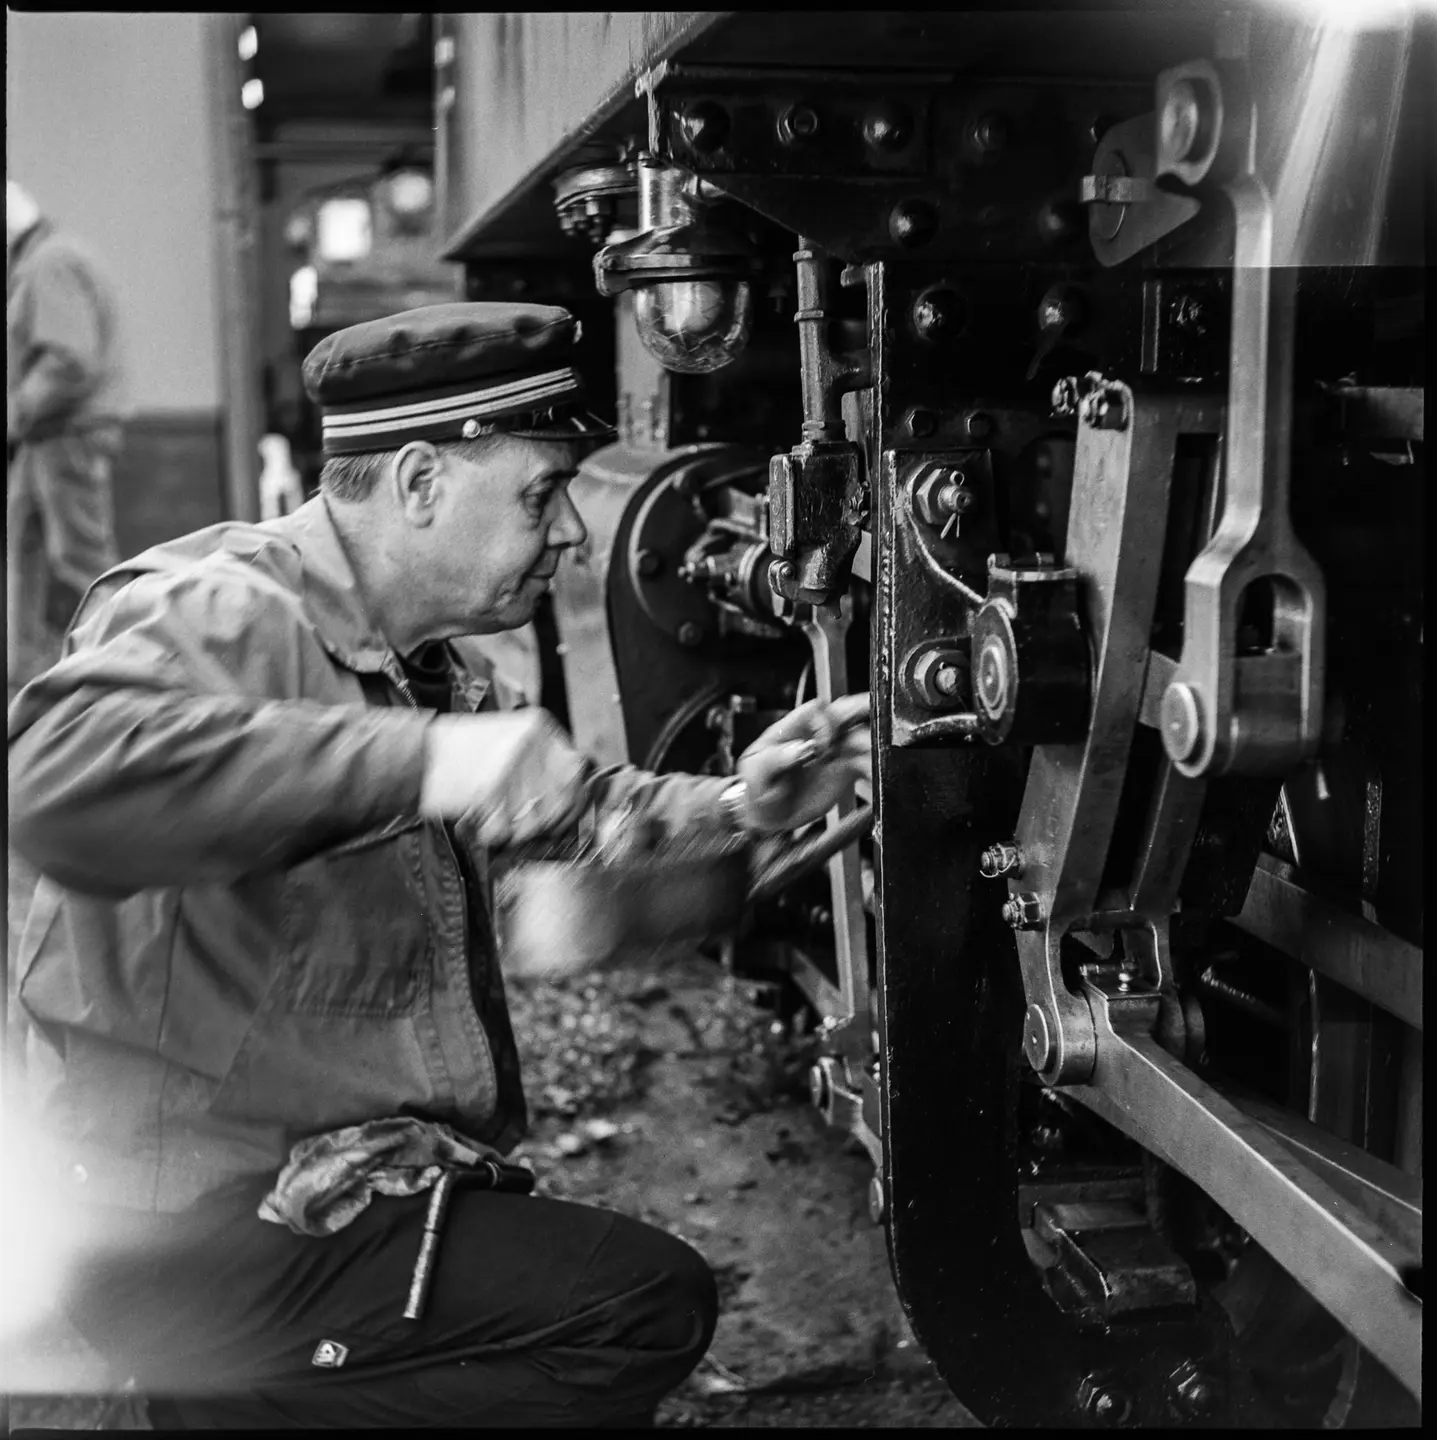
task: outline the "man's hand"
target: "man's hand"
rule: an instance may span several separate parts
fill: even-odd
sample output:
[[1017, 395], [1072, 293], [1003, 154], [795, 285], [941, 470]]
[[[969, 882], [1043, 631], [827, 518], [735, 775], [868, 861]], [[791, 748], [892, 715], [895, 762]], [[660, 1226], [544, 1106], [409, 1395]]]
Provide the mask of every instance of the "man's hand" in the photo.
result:
[[865, 693], [837, 698], [832, 704], [816, 700], [804, 704], [770, 727], [745, 751], [738, 764], [738, 774], [747, 787], [746, 826], [762, 834], [788, 831], [822, 817], [860, 777], [871, 778], [870, 694]]
[[587, 800], [589, 766], [548, 713], [540, 708], [497, 714], [436, 716], [429, 726], [419, 811], [426, 817], [468, 821], [480, 846], [502, 849], [575, 824]]

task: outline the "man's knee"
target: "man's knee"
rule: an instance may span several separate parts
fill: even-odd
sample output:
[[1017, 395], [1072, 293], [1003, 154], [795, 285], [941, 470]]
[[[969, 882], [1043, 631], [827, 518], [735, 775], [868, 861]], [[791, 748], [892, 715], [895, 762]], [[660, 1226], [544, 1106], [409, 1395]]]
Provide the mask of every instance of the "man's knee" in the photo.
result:
[[712, 1339], [718, 1315], [718, 1297], [716, 1279], [706, 1260], [688, 1244], [666, 1235], [671, 1244], [664, 1273], [668, 1293], [666, 1299], [672, 1315], [682, 1317], [688, 1342], [684, 1347], [693, 1351], [693, 1364], [702, 1357]]
[[615, 1302], [614, 1326], [623, 1343], [639, 1351], [688, 1357], [690, 1366], [698, 1362], [712, 1338], [718, 1314], [717, 1286], [712, 1272], [703, 1257], [688, 1244], [654, 1227], [616, 1216], [615, 1226], [593, 1259], [589, 1283], [608, 1292]]

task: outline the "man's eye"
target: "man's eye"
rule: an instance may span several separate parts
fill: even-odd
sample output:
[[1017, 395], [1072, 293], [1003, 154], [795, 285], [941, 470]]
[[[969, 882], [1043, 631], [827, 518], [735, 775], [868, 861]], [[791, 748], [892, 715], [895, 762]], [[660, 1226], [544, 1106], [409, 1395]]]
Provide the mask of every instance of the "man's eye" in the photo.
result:
[[551, 487], [540, 491], [532, 492], [529, 501], [530, 512], [536, 516], [542, 515], [547, 509], [552, 499], [554, 492]]

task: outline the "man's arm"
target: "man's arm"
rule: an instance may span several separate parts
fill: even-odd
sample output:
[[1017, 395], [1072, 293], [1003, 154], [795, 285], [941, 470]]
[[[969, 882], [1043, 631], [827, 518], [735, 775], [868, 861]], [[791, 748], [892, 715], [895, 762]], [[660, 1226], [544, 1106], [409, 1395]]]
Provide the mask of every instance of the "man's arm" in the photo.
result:
[[22, 375], [11, 385], [7, 408], [7, 430], [11, 439], [24, 440], [36, 427], [74, 410], [95, 388], [104, 374], [104, 319], [94, 283], [80, 257], [62, 252], [42, 257], [28, 281], [27, 342]]
[[53, 878], [78, 890], [118, 896], [151, 886], [225, 882], [265, 868], [281, 866], [418, 810], [428, 715], [299, 700], [305, 666], [330, 663], [286, 600], [230, 572], [141, 576], [105, 602], [91, 602], [66, 658], [20, 693], [10, 713], [10, 834], [18, 850]]
[[857, 778], [871, 773], [870, 698], [867, 693], [842, 697], [831, 704], [811, 700], [768, 728], [740, 757], [737, 779], [679, 775], [661, 776], [626, 766], [599, 773], [595, 793], [601, 808], [611, 814], [627, 801], [637, 814], [657, 822], [669, 834], [691, 833], [696, 830], [743, 829], [752, 834], [775, 834], [819, 818], [848, 792]]

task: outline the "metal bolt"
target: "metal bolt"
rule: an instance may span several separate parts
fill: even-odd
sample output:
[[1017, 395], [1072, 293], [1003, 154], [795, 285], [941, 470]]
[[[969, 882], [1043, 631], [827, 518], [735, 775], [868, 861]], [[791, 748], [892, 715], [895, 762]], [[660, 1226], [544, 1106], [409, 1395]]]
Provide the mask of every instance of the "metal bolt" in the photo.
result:
[[1048, 1124], [1038, 1124], [1030, 1133], [1031, 1142], [1038, 1150], [1050, 1153], [1054, 1152], [1062, 1147], [1063, 1137], [1062, 1132], [1056, 1125]]
[[912, 128], [908, 115], [897, 106], [885, 106], [866, 117], [862, 128], [865, 141], [873, 148], [892, 152], [900, 149], [908, 143]]
[[676, 637], [680, 644], [690, 648], [698, 646], [703, 641], [703, 629], [696, 621], [689, 620], [681, 623], [677, 628]]
[[832, 918], [831, 912], [826, 906], [816, 905], [809, 910], [808, 917], [809, 923], [816, 928], [825, 928], [831, 924]]
[[962, 515], [972, 508], [977, 498], [975, 492], [967, 488], [964, 482], [964, 478], [960, 473], [957, 479], [946, 484], [938, 494], [937, 503], [940, 508], [953, 515]]
[[1019, 930], [1030, 930], [1040, 928], [1042, 923], [1042, 911], [1040, 897], [1032, 892], [1019, 892], [1011, 897], [1003, 906], [1001, 913], [1003, 919], [1013, 928]]
[[911, 313], [914, 326], [919, 338], [932, 342], [953, 338], [964, 328], [965, 306], [963, 299], [954, 289], [938, 288], [925, 291], [914, 302]]
[[1120, 121], [1118, 117], [1108, 113], [1100, 112], [1094, 116], [1088, 128], [1089, 137], [1095, 143], [1101, 140], [1102, 136]]
[[1160, 153], [1169, 163], [1180, 163], [1188, 159], [1199, 147], [1199, 139], [1206, 143], [1208, 124], [1206, 109], [1197, 86], [1190, 80], [1179, 80], [1170, 87], [1164, 99], [1159, 125]]
[[1187, 761], [1198, 748], [1202, 737], [1202, 719], [1195, 692], [1189, 684], [1173, 683], [1165, 690], [1160, 707], [1160, 723], [1164, 746], [1170, 758], [1179, 762]]
[[1097, 1424], [1105, 1426], [1117, 1426], [1125, 1424], [1131, 1417], [1133, 1410], [1133, 1401], [1125, 1393], [1112, 1386], [1100, 1386], [1094, 1388], [1087, 1405], [1089, 1415]]
[[986, 848], [982, 853], [979, 864], [980, 872], [985, 878], [999, 878], [1017, 870], [1022, 862], [1021, 853], [1015, 845], [1007, 842], [1000, 842]]
[[770, 567], [768, 576], [770, 588], [775, 594], [781, 597], [785, 596], [784, 585], [792, 586], [796, 584], [798, 577], [797, 569], [793, 562], [788, 560], [776, 560]]
[[785, 144], [790, 145], [812, 138], [817, 134], [820, 127], [819, 117], [812, 107], [802, 104], [789, 107], [780, 118], [778, 127], [780, 138]]
[[919, 247], [931, 241], [937, 233], [939, 220], [937, 211], [931, 203], [917, 198], [898, 202], [889, 215], [889, 232], [895, 242], [907, 248]]
[[1180, 297], [1172, 314], [1172, 322], [1175, 328], [1198, 334], [1206, 333], [1207, 319], [1206, 307], [1200, 297], [1186, 293]]
[[875, 1174], [870, 1181], [868, 1191], [868, 1208], [871, 1221], [876, 1225], [883, 1223], [886, 1213], [886, 1196], [882, 1178]]
[[1078, 379], [1074, 377], [1064, 377], [1056, 383], [1051, 396], [1051, 404], [1054, 415], [1069, 416], [1076, 413], [1081, 399], [1081, 391]]
[[661, 572], [663, 565], [661, 556], [656, 552], [650, 549], [642, 549], [637, 556], [637, 570], [641, 577], [648, 578], [653, 578]]
[[1033, 1069], [1041, 1073], [1048, 1065], [1052, 1056], [1053, 1040], [1046, 1013], [1041, 1006], [1032, 1003], [1026, 1013], [1024, 1031], [1024, 1049], [1026, 1057]]
[[982, 440], [991, 436], [995, 427], [992, 417], [985, 412], [975, 411], [966, 416], [964, 422], [964, 428], [969, 438], [976, 440]]
[[906, 424], [910, 434], [919, 438], [930, 436], [937, 430], [938, 418], [933, 410], [923, 407], [913, 407], [908, 413]]
[[1081, 226], [1082, 209], [1075, 201], [1050, 201], [1042, 206], [1037, 213], [1036, 224], [1040, 237], [1049, 244], [1059, 244], [1075, 238]]
[[1004, 645], [998, 636], [991, 635], [986, 639], [979, 656], [976, 675], [977, 698], [989, 718], [995, 721], [1002, 718], [1009, 700], [1008, 660]]
[[1081, 417], [1095, 429], [1124, 430], [1128, 422], [1127, 406], [1121, 392], [1112, 386], [1101, 385], [1096, 387], [1085, 396], [1079, 407]]
[[822, 1111], [826, 1107], [829, 1093], [829, 1084], [825, 1069], [820, 1065], [813, 1065], [810, 1070], [809, 1082], [811, 1099], [814, 1106]]
[[979, 118], [974, 124], [970, 132], [974, 144], [982, 153], [994, 153], [1006, 144], [1009, 133], [1008, 123], [1002, 115], [995, 113], [990, 113]]
[[1038, 307], [1038, 320], [1040, 331], [1047, 333], [1075, 326], [1082, 318], [1084, 308], [1082, 298], [1075, 290], [1065, 286], [1056, 286], [1045, 293]]
[[933, 677], [932, 682], [934, 689], [945, 698], [952, 698], [958, 694], [962, 677], [958, 668], [951, 664], [940, 664]]
[[1186, 1417], [1194, 1419], [1211, 1418], [1221, 1406], [1222, 1390], [1216, 1377], [1191, 1361], [1184, 1361], [1168, 1378], [1169, 1395], [1175, 1408]]
[[679, 128], [683, 137], [694, 150], [705, 153], [718, 149], [727, 137], [730, 128], [728, 115], [722, 107], [711, 101], [700, 101], [689, 107], [679, 116]]

